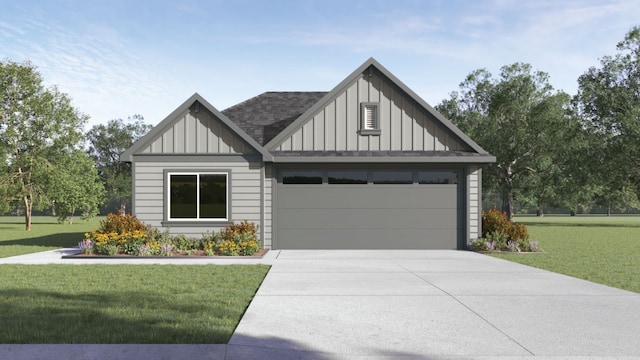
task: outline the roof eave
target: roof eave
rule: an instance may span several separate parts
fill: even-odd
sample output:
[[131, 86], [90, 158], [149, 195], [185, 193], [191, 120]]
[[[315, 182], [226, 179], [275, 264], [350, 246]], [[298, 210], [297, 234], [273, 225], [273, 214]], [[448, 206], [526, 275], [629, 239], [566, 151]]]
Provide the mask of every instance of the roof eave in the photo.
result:
[[273, 163], [445, 163], [468, 164], [478, 164], [495, 163], [496, 157], [488, 154], [480, 154], [482, 155], [464, 156], [273, 156]]

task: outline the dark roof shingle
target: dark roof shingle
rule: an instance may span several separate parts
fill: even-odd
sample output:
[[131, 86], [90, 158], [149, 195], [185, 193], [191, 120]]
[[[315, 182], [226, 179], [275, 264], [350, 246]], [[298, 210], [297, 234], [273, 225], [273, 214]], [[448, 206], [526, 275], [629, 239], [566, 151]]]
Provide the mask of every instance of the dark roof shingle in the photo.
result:
[[265, 145], [302, 114], [310, 108], [322, 98], [328, 92], [266, 92], [223, 110], [222, 113], [226, 116], [261, 145]]

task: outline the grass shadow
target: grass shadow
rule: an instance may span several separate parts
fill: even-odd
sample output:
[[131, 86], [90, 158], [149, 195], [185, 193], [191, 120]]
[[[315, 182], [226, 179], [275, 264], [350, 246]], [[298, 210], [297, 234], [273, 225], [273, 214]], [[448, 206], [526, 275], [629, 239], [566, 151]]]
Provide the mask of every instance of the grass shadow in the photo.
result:
[[[204, 344], [227, 343], [233, 332], [234, 326], [222, 329], [214, 324], [210, 326], [201, 326], [207, 321], [200, 321], [200, 326], [191, 325], [191, 319], [195, 322], [202, 317], [204, 311], [225, 314], [223, 304], [209, 304], [205, 307], [185, 302], [168, 301], [169, 294], [135, 291], [119, 291], [73, 294], [24, 288], [0, 291], [0, 321], [3, 325], [0, 329], [0, 343], [36, 343], [47, 344], [60, 343], [93, 344], [115, 343], [124, 344]], [[176, 319], [175, 313], [180, 315], [181, 319]]]
[[71, 232], [67, 233], [59, 233], [36, 237], [0, 241], [0, 247], [13, 245], [24, 246], [60, 247], [60, 248], [76, 246], [84, 237], [84, 232]]

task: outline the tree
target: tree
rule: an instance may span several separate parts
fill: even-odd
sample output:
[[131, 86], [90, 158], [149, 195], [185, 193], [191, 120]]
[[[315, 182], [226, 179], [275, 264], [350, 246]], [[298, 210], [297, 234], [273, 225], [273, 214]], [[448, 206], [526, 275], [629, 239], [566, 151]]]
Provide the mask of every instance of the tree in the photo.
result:
[[104, 183], [108, 200], [113, 200], [118, 203], [120, 213], [125, 213], [127, 201], [130, 201], [132, 189], [131, 172], [131, 164], [121, 162], [119, 158], [120, 154], [151, 129], [151, 125], [144, 124], [142, 115], [135, 115], [129, 118], [126, 123], [121, 119], [110, 120], [106, 125], [101, 124], [93, 126], [91, 130], [87, 133], [89, 144], [88, 154], [93, 158], [96, 163], [99, 175]]
[[74, 214], [80, 211], [84, 219], [96, 216], [104, 200], [104, 187], [99, 177], [93, 160], [84, 152], [80, 150], [75, 150], [71, 154], [67, 154], [56, 160], [48, 173], [51, 185], [47, 192], [49, 200], [55, 208], [60, 221], [67, 221], [71, 224]]
[[592, 146], [599, 150], [593, 152], [590, 161], [590, 171], [595, 174], [601, 189], [598, 196], [599, 202], [609, 209], [613, 206], [637, 206], [640, 187], [640, 27], [634, 27], [626, 34], [624, 39], [617, 44], [618, 53], [614, 56], [606, 56], [600, 60], [600, 68], [592, 67], [578, 79], [578, 92], [574, 99], [574, 103], [583, 122], [584, 128], [589, 131], [594, 142]]
[[87, 119], [86, 115], [79, 113], [71, 104], [70, 98], [53, 87], [44, 88], [40, 74], [30, 62], [18, 63], [7, 60], [0, 62], [0, 156], [6, 163], [5, 170], [0, 176], [1, 181], [7, 189], [8, 201], [19, 201], [24, 209], [25, 217], [25, 227], [28, 232], [31, 228], [31, 214], [35, 206], [46, 204], [46, 193], [49, 186], [47, 172], [52, 164], [49, 160], [59, 154], [69, 153], [80, 144], [82, 137], [82, 128]]
[[516, 63], [501, 68], [500, 76], [497, 80], [485, 69], [477, 70], [468, 75], [460, 85], [460, 92], [454, 92], [436, 108], [456, 124], [463, 131], [468, 134], [486, 150], [496, 156], [496, 163], [485, 167], [483, 184], [501, 195], [503, 203], [502, 209], [510, 216], [513, 214], [514, 200], [517, 196], [533, 198], [541, 205], [547, 197], [553, 196], [548, 183], [555, 177], [554, 173], [558, 171], [552, 159], [563, 145], [560, 141], [571, 121], [567, 111], [570, 98], [565, 92], [552, 90], [547, 73], [532, 70], [530, 64]]

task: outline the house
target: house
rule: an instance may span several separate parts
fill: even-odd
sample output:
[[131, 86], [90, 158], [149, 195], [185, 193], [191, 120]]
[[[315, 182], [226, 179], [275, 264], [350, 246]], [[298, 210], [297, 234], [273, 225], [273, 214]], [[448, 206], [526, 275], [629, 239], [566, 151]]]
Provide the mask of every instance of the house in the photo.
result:
[[481, 165], [496, 160], [428, 104], [372, 57], [329, 92], [267, 92], [220, 111], [196, 93], [121, 155], [121, 161], [132, 162], [133, 184], [133, 212], [140, 220], [159, 228], [198, 237], [207, 232], [216, 231], [234, 221], [248, 220], [257, 224], [264, 247], [276, 249], [464, 249], [469, 240], [477, 238], [481, 232]]

